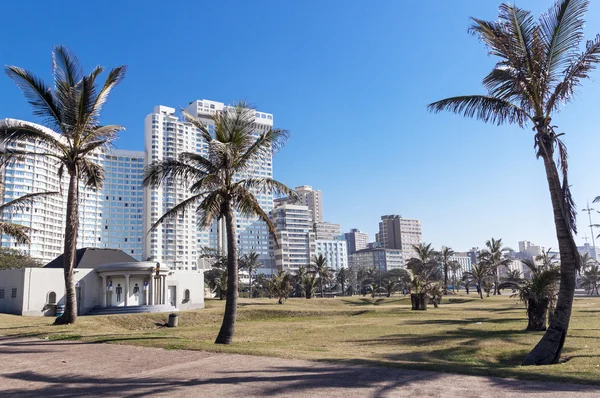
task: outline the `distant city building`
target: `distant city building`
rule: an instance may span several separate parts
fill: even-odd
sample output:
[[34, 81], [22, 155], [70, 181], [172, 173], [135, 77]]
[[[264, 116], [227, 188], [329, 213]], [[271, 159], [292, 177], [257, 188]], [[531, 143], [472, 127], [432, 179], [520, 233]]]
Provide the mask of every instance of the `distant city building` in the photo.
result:
[[328, 266], [336, 270], [343, 268], [348, 268], [348, 260], [347, 245], [345, 240], [326, 240], [316, 239], [316, 254], [317, 256], [321, 254], [327, 259]]
[[316, 252], [316, 242], [310, 210], [307, 206], [302, 205], [282, 204], [274, 208], [270, 214], [271, 220], [276, 229], [276, 235], [280, 246], [272, 244], [276, 267], [278, 270], [293, 271], [297, 270], [301, 266], [307, 266], [312, 260]]
[[360, 250], [348, 256], [348, 265], [354, 269], [362, 268], [366, 269], [371, 268], [384, 272], [393, 269], [398, 269], [405, 268], [403, 254], [401, 250], [395, 249], [376, 248], [372, 249], [366, 249]]
[[370, 242], [367, 244], [367, 248], [370, 249], [380, 248], [384, 248], [384, 243], [382, 242]]
[[316, 236], [316, 240], [337, 240], [340, 235], [340, 225], [326, 222], [318, 222], [314, 224], [314, 229]]
[[306, 206], [310, 209], [312, 219], [314, 223], [323, 222], [322, 194], [321, 190], [313, 190], [312, 186], [305, 185], [303, 186], [297, 186], [294, 190], [298, 196], [298, 200], [299, 204]]
[[471, 258], [467, 252], [456, 252], [451, 258], [450, 256], [450, 261], [455, 261], [460, 264], [460, 268], [457, 272], [457, 278], [462, 278], [463, 273], [468, 272], [472, 270], [472, 265]]
[[101, 234], [97, 239], [100, 243], [97, 247], [119, 249], [139, 261], [143, 261], [142, 255], [143, 249], [143, 190], [142, 186], [145, 156], [144, 152], [138, 151], [115, 150], [107, 153], [104, 157], [105, 179], [102, 190], [102, 211], [100, 215], [102, 219]]
[[348, 254], [351, 254], [359, 250], [366, 249], [368, 245], [368, 234], [360, 232], [360, 230], [356, 229], [351, 229], [350, 232], [344, 234], [344, 238], [347, 243]]
[[467, 256], [470, 258], [471, 264], [477, 264], [478, 262], [478, 258], [480, 251], [478, 247], [473, 247], [467, 252]]
[[529, 241], [520, 241], [518, 242], [519, 248], [519, 252], [522, 253], [527, 253], [533, 258], [544, 253], [545, 253], [546, 249], [542, 246], [540, 246], [533, 244]]
[[404, 258], [407, 260], [414, 257], [417, 257], [417, 253], [413, 246], [422, 243], [422, 235], [421, 224], [419, 220], [402, 218], [400, 215], [383, 215], [379, 224], [379, 232], [376, 236], [376, 241], [382, 243], [384, 248], [394, 249], [398, 249], [402, 250]]

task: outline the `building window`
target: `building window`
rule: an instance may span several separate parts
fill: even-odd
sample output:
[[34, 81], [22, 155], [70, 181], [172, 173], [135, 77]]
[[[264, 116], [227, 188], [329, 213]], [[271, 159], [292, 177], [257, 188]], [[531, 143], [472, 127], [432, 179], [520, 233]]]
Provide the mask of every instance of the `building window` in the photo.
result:
[[190, 301], [190, 290], [188, 289], [187, 288], [184, 292], [184, 298], [183, 303], [186, 303]]
[[5, 297], [5, 289], [0, 289], [0, 299], [4, 299]]
[[17, 296], [17, 288], [12, 288], [11, 294], [11, 298], [16, 298]]
[[56, 293], [51, 291], [51, 292], [48, 293], [47, 300], [47, 304], [54, 305], [56, 304]]

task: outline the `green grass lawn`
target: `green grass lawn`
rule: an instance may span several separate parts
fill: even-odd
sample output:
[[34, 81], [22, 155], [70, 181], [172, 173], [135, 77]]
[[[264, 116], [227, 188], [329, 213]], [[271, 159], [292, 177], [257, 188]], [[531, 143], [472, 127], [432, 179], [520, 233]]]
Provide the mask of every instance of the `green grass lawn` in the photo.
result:
[[224, 302], [216, 300], [207, 300], [207, 309], [180, 313], [178, 329], [159, 326], [167, 321], [168, 314], [152, 314], [81, 317], [75, 326], [51, 326], [52, 319], [25, 317], [0, 314], [0, 335], [26, 335], [52, 339], [80, 339], [85, 341], [160, 347], [168, 349], [187, 349], [388, 366], [470, 374], [600, 384], [600, 298], [577, 298], [563, 355], [564, 363], [541, 367], [521, 367], [519, 363], [540, 338], [542, 333], [525, 332], [526, 318], [524, 306], [505, 295], [481, 300], [472, 294], [452, 296], [436, 309], [431, 306], [426, 312], [411, 311], [409, 299], [402, 296], [383, 298], [290, 299], [283, 305], [277, 305], [274, 299], [240, 299], [234, 344], [226, 346], [212, 344], [220, 326]]

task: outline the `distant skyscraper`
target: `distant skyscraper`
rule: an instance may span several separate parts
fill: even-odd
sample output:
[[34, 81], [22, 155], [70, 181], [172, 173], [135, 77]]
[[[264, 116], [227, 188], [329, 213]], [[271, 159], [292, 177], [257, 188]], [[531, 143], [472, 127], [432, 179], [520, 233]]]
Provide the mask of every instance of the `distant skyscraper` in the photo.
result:
[[299, 204], [305, 205], [310, 209], [313, 222], [316, 223], [323, 221], [322, 196], [321, 190], [314, 190], [311, 186], [305, 185], [294, 188], [294, 190], [297, 194], [299, 198]]
[[417, 245], [422, 242], [422, 234], [420, 221], [413, 219], [407, 219], [397, 215], [383, 215], [379, 224], [379, 232], [376, 236], [376, 241], [382, 243], [384, 248], [394, 249], [398, 249], [402, 250], [405, 261], [417, 256], [416, 250], [414, 250], [413, 245]]
[[[217, 248], [224, 234], [215, 221], [209, 229], [199, 229], [195, 212], [191, 211], [181, 216], [167, 220], [163, 224], [146, 236], [144, 247], [144, 256], [178, 269], [195, 269], [202, 247]], [[178, 118], [173, 107], [158, 106], [145, 118], [145, 141], [147, 162], [176, 158], [181, 152], [191, 152], [206, 156], [208, 152], [208, 145], [199, 132], [193, 125]], [[146, 214], [144, 221], [144, 232], [148, 230], [166, 211], [190, 196], [188, 188], [179, 182], [172, 181], [157, 188], [147, 188], [144, 193]], [[260, 255], [260, 260], [265, 264], [269, 262], [269, 237], [266, 224], [255, 217], [246, 217], [236, 212], [236, 229], [240, 255], [255, 251]], [[190, 103], [186, 108], [187, 112], [203, 121], [211, 134], [215, 128], [212, 116], [226, 107], [224, 103], [207, 100], [198, 100]], [[237, 179], [251, 176], [272, 178], [272, 160], [269, 156], [253, 162], [245, 174], [236, 176]], [[256, 137], [273, 127], [273, 115], [257, 111], [255, 115]], [[272, 193], [267, 192], [255, 192], [258, 202], [267, 214], [273, 207]], [[222, 241], [223, 247], [227, 245]]]
[[140, 261], [145, 260], [142, 255], [143, 245], [143, 190], [142, 186], [144, 163], [145, 158], [144, 152], [136, 151], [115, 150], [106, 154], [104, 164], [106, 176], [102, 191], [102, 199], [103, 203], [101, 217], [102, 217], [101, 240], [99, 247], [119, 249]]
[[369, 240], [368, 234], [360, 232], [358, 229], [351, 229], [351, 231], [343, 235], [347, 243], [348, 253], [349, 255], [359, 250], [366, 249], [368, 244]]
[[273, 250], [275, 258], [275, 263], [278, 270], [293, 271], [297, 270], [301, 266], [307, 266], [311, 261], [316, 252], [315, 234], [313, 230], [313, 224], [311, 218], [310, 211], [307, 206], [287, 204], [283, 204], [274, 208], [271, 212], [271, 219], [276, 229], [276, 235], [280, 246], [276, 246], [273, 242]]

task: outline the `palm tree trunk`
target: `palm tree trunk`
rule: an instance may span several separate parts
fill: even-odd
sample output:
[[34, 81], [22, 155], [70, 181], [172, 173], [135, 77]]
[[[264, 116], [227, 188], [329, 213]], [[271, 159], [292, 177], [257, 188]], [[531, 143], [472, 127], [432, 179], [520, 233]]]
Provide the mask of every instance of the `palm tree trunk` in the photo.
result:
[[73, 280], [76, 257], [76, 251], [79, 222], [78, 208], [79, 180], [77, 170], [69, 170], [70, 178], [67, 200], [64, 247], [64, 272], [66, 303], [64, 314], [55, 320], [55, 324], [71, 324], [76, 322], [77, 316], [77, 308], [75, 284]]
[[321, 276], [320, 278], [320, 284], [321, 294], [321, 298], [324, 298], [323, 281], [323, 279]]
[[477, 289], [479, 293], [481, 299], [483, 300], [483, 291], [481, 285], [481, 283], [479, 283]]
[[[553, 150], [552, 143], [545, 144], [539, 139], [541, 147], [540, 154], [543, 158], [552, 204], [556, 231], [560, 254], [560, 284], [557, 305], [549, 326], [543, 337], [525, 359], [523, 365], [541, 365], [558, 363], [565, 342], [572, 310], [576, 279], [576, 270], [579, 259], [577, 250], [571, 230], [567, 222], [563, 208], [565, 204], [556, 165], [553, 158]], [[538, 127], [538, 134], [542, 136], [545, 132], [542, 127]]]
[[224, 208], [225, 220], [226, 224], [227, 242], [228, 253], [227, 254], [227, 267], [228, 273], [226, 299], [225, 310], [222, 325], [214, 344], [231, 344], [235, 328], [235, 324], [237, 312], [238, 286], [238, 260], [237, 245], [235, 225], [235, 216], [230, 202], [224, 202]]
[[249, 298], [252, 298], [252, 269], [250, 266], [249, 271]]
[[444, 263], [444, 289], [443, 294], [446, 295], [448, 294], [448, 267], [447, 263]]

